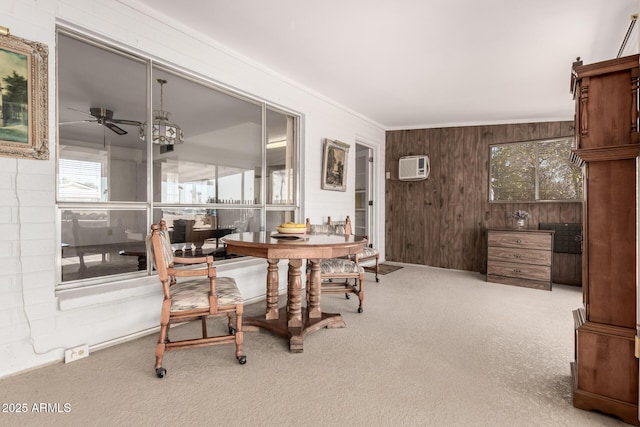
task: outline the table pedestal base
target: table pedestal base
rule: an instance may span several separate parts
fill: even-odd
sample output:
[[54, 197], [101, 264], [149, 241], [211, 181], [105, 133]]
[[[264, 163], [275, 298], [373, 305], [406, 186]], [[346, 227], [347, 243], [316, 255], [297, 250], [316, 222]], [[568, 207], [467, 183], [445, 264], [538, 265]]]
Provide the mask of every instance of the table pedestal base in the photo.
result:
[[324, 328], [343, 328], [347, 326], [339, 313], [321, 313], [321, 317], [317, 318], [309, 318], [305, 308], [302, 311], [302, 327], [288, 327], [287, 314], [286, 308], [281, 308], [278, 313], [279, 315], [278, 319], [267, 319], [264, 317], [247, 317], [243, 318], [243, 325], [248, 326], [256, 326], [270, 331], [281, 336], [288, 337], [290, 350], [291, 353], [303, 353], [303, 340], [305, 336]]

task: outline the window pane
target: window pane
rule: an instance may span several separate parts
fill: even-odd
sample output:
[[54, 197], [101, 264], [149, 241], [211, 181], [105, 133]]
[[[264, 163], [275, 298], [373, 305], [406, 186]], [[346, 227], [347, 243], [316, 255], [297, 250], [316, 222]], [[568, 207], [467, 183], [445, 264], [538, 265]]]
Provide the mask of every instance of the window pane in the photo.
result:
[[542, 200], [567, 200], [580, 199], [582, 196], [582, 171], [568, 160], [573, 146], [573, 138], [569, 139], [546, 141], [541, 141], [538, 146], [539, 168], [539, 198]]
[[[218, 87], [211, 83], [149, 61], [89, 39], [80, 40], [61, 31], [58, 35], [58, 107], [59, 127], [57, 197], [61, 226], [63, 282], [83, 281], [65, 284], [64, 288], [97, 284], [105, 277], [147, 269], [144, 239], [147, 234], [151, 206], [155, 223], [164, 217], [170, 226], [174, 250], [195, 248], [213, 253], [216, 258], [232, 258], [218, 239], [230, 232], [265, 230], [264, 211], [274, 209], [266, 217], [276, 225], [293, 220], [298, 209], [297, 130], [298, 118], [263, 103]], [[185, 136], [182, 144], [166, 144], [148, 134], [163, 127]], [[176, 126], [172, 127], [157, 122], [161, 117]], [[152, 81], [148, 81], [148, 67], [152, 67]], [[276, 143], [265, 148], [265, 138]], [[150, 115], [146, 108], [150, 102], [154, 111]]]
[[165, 220], [170, 233], [172, 246], [177, 250], [187, 250], [194, 249], [203, 253], [212, 255], [219, 260], [231, 257], [226, 252], [220, 238], [228, 234], [247, 231], [259, 231], [260, 223], [260, 209], [244, 209], [222, 208], [209, 209], [203, 208], [163, 208], [154, 210], [154, 223], [158, 223], [161, 219]]
[[208, 203], [212, 203], [216, 195], [216, 167], [208, 164], [176, 160], [177, 159], [160, 159], [154, 161], [154, 176], [160, 177], [160, 196], [159, 201], [166, 203], [199, 204]]
[[[266, 231], [271, 232], [276, 230], [278, 226], [284, 223], [291, 222], [296, 222], [295, 217], [295, 211], [288, 210], [286, 211], [283, 210], [281, 211], [278, 210], [274, 211], [267, 211], [267, 218]], [[298, 222], [305, 222], [302, 219]]]
[[271, 110], [267, 110], [266, 116], [267, 126], [267, 140], [266, 153], [267, 175], [267, 184], [266, 191], [268, 204], [295, 204], [294, 155], [295, 128], [296, 124], [294, 117], [290, 116]]
[[147, 187], [146, 144], [139, 139], [140, 126], [146, 116], [146, 64], [126, 55], [92, 45], [61, 34], [58, 39], [58, 107], [59, 119], [58, 200], [77, 202], [120, 202], [147, 201]]
[[539, 201], [562, 200], [579, 200], [582, 196], [582, 171], [569, 161], [574, 139], [570, 137], [557, 139], [495, 145], [490, 147], [490, 201]]
[[60, 200], [79, 202], [95, 202], [104, 201], [107, 192], [106, 181], [103, 177], [104, 164], [106, 161], [106, 152], [102, 152], [98, 151], [92, 156], [78, 154], [77, 156], [59, 159], [59, 178], [58, 191]]
[[[200, 83], [181, 77], [154, 67], [154, 79], [162, 79], [167, 81], [162, 87], [162, 110], [170, 113], [171, 122], [179, 126], [184, 134], [184, 143], [171, 146], [154, 145], [154, 201], [168, 204], [206, 204], [215, 203], [238, 204], [256, 204], [259, 191], [255, 181], [255, 171], [260, 169], [262, 162], [262, 109], [259, 105], [231, 96]], [[160, 109], [160, 84], [153, 84], [154, 109]]]
[[528, 143], [520, 143], [506, 144], [491, 146], [490, 159], [490, 200], [497, 201], [502, 201], [535, 200], [535, 180], [536, 166], [535, 144]]
[[218, 169], [219, 184], [218, 189], [219, 198], [217, 200], [218, 203], [234, 204], [252, 204], [256, 202], [255, 181], [255, 174], [253, 169], [245, 169], [220, 166]]
[[[260, 219], [260, 209], [210, 208], [194, 208], [167, 207], [154, 209], [154, 223], [158, 222], [163, 218], [166, 222], [168, 228], [172, 228], [175, 221], [179, 220], [190, 221], [193, 228], [205, 230], [211, 228], [223, 228], [235, 230], [232, 232], [259, 231]], [[176, 243], [187, 241], [176, 238]]]
[[147, 269], [144, 263], [139, 264], [139, 256], [143, 256], [145, 252], [146, 220], [146, 211], [142, 210], [77, 210], [64, 210], [61, 217], [62, 231], [61, 239], [62, 245], [62, 282], [113, 275]]

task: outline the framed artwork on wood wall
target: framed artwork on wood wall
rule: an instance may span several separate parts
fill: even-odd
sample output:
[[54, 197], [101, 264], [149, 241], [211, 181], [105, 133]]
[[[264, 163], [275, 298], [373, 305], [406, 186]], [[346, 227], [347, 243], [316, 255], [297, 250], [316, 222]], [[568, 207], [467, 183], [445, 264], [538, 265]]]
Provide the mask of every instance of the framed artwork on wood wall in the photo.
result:
[[49, 159], [48, 128], [48, 47], [44, 44], [27, 40], [10, 35], [8, 29], [0, 26], [0, 156], [21, 158], [44, 159]]
[[323, 155], [322, 176], [321, 188], [326, 190], [341, 191], [346, 191], [346, 186], [348, 159], [348, 153], [350, 146], [346, 143], [335, 140], [324, 139]]

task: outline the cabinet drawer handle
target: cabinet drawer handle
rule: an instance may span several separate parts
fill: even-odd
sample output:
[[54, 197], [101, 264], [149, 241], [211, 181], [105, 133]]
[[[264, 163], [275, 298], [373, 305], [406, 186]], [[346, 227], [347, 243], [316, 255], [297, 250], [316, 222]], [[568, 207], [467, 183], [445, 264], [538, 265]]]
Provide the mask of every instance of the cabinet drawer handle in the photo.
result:
[[519, 254], [514, 254], [514, 257], [519, 259], [520, 257], [521, 259], [521, 255]]
[[518, 244], [521, 244], [522, 242], [522, 240], [520, 239], [516, 239], [516, 241], [514, 241]]
[[519, 269], [514, 269], [513, 271], [516, 273], [520, 273], [522, 271]]

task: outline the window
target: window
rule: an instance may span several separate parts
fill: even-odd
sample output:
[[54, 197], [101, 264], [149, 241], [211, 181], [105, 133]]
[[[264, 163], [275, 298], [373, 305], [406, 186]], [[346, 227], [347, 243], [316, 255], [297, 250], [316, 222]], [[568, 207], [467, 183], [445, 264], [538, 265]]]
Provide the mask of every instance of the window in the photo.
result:
[[[145, 239], [152, 222], [166, 219], [175, 248], [192, 245], [216, 256], [219, 262], [233, 262], [218, 239], [228, 232], [272, 230], [278, 223], [295, 220], [299, 214], [298, 179], [298, 116], [258, 100], [223, 89], [210, 82], [100, 43], [60, 30], [58, 34], [58, 153], [57, 206], [59, 214], [62, 251], [60, 289], [100, 283], [124, 276], [149, 274], [151, 268], [146, 264]], [[154, 144], [147, 136], [157, 109], [169, 113], [169, 120], [179, 126], [184, 134], [184, 143], [165, 146]]]
[[555, 139], [502, 144], [490, 146], [490, 168], [489, 201], [559, 201], [580, 200], [582, 196], [582, 175], [581, 170], [570, 162], [570, 156], [574, 143], [574, 138]]
[[102, 174], [103, 168], [102, 162], [98, 159], [93, 161], [89, 160], [78, 160], [71, 158], [61, 158], [59, 162], [59, 199], [67, 201], [90, 202], [98, 202], [102, 200], [106, 190], [103, 185], [104, 182]]

